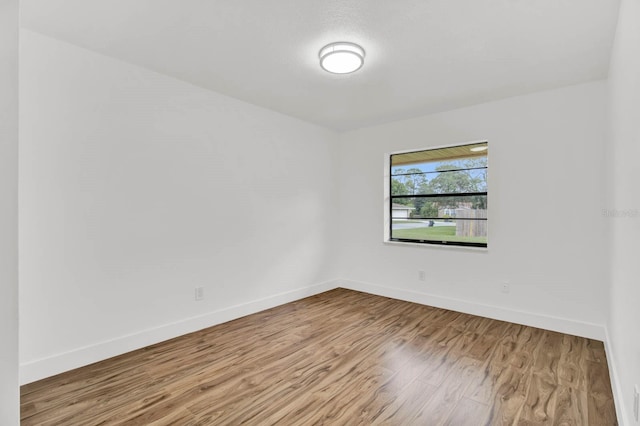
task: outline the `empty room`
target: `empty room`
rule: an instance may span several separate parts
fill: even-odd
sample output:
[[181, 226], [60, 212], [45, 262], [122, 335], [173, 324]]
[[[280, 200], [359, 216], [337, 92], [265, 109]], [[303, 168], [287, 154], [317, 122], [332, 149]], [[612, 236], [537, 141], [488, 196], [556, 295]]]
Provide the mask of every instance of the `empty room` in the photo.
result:
[[640, 261], [640, 194], [637, 163], [640, 156], [640, 0], [482, 0], [314, 1], [0, 0], [0, 196], [1, 425], [592, 425], [640, 425]]

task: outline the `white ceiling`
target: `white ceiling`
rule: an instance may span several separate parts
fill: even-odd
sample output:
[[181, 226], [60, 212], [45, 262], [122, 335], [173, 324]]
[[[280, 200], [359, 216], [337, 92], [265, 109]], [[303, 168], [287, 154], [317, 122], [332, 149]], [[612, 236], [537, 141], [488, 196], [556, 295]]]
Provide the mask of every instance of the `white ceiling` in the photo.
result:
[[[619, 0], [148, 0], [21, 0], [21, 15], [24, 27], [258, 105], [338, 130], [348, 130], [364, 126], [597, 79], [606, 78], [617, 17]], [[320, 69], [317, 56], [320, 48], [333, 41], [351, 41], [362, 45], [366, 51], [365, 66], [353, 75], [332, 75]]]

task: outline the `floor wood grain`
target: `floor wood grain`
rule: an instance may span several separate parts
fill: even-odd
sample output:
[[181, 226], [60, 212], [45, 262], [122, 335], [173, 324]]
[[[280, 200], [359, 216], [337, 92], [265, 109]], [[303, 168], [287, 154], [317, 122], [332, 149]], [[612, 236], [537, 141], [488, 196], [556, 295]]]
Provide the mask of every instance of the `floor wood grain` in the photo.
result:
[[602, 342], [342, 289], [338, 289], [248, 316], [21, 387], [21, 425], [372, 425], [578, 425], [604, 426], [617, 425], [605, 353]]

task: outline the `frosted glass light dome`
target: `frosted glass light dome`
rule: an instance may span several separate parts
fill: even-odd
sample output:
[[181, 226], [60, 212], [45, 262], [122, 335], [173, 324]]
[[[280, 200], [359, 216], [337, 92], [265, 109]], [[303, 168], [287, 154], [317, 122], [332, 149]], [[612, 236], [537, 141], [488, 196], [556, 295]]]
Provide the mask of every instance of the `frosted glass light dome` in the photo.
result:
[[322, 48], [319, 53], [320, 61], [320, 66], [325, 70], [331, 73], [340, 74], [346, 74], [354, 72], [361, 68], [364, 62], [365, 52], [363, 48], [356, 44], [348, 42], [334, 42]]

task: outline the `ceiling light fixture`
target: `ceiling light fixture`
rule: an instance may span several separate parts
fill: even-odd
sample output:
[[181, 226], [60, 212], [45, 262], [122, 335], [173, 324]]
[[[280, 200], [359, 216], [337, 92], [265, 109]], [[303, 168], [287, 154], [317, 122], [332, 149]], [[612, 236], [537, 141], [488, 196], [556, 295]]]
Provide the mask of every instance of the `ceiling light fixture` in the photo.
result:
[[486, 146], [479, 146], [471, 148], [470, 147], [470, 151], [475, 152], [479, 152], [487, 150], [489, 148]]
[[364, 62], [365, 52], [363, 48], [356, 44], [348, 42], [336, 42], [327, 45], [320, 50], [319, 54], [320, 62], [320, 66], [326, 71], [337, 74], [345, 74], [354, 72], [361, 68]]

